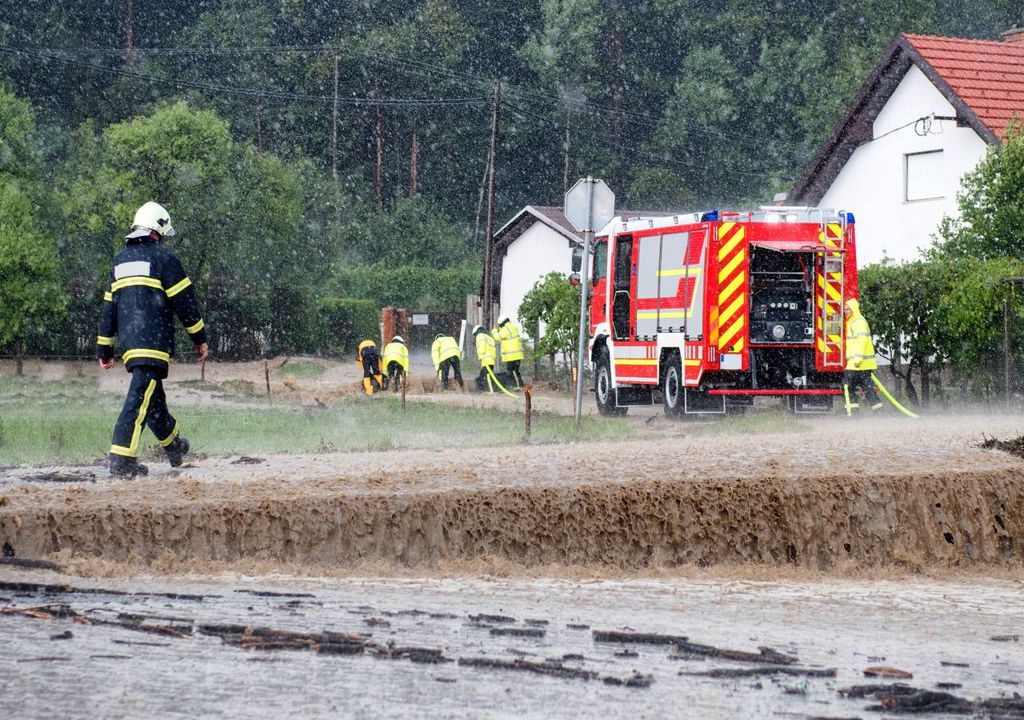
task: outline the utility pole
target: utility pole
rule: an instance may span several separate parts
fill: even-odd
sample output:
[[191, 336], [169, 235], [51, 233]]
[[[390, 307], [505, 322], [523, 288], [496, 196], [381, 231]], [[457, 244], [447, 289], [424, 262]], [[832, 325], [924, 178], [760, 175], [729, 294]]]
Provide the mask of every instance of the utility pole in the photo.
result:
[[416, 198], [418, 181], [417, 183], [418, 159], [419, 149], [417, 133], [414, 128], [412, 133], [411, 146], [410, 175], [410, 198]]
[[488, 159], [488, 192], [486, 221], [484, 285], [483, 310], [484, 326], [488, 328], [492, 326], [492, 291], [493, 275], [492, 271], [493, 255], [494, 209], [497, 141], [499, 124], [500, 96], [500, 82], [495, 82], [492, 104], [492, 121], [489, 154]]
[[332, 176], [336, 186], [338, 181], [338, 150], [337, 146], [338, 132], [338, 110], [339, 88], [339, 53], [335, 51], [333, 61], [333, 97], [332, 120]]
[[262, 150], [261, 124], [261, 96], [257, 96], [255, 102], [255, 111], [256, 149], [258, 150]]
[[133, 0], [126, 0], [125, 7], [125, 61], [128, 66], [133, 65], [133, 27], [134, 23], [133, 14]]
[[383, 153], [382, 130], [382, 116], [379, 103], [375, 105], [376, 119], [375, 129], [376, 147], [375, 178], [375, 188], [376, 206], [378, 211], [383, 211], [382, 188], [382, 171]]
[[568, 183], [570, 166], [570, 157], [569, 153], [570, 149], [570, 129], [571, 113], [567, 112], [566, 115], [565, 136], [564, 149], [564, 162], [563, 185], [563, 193], [569, 189]]

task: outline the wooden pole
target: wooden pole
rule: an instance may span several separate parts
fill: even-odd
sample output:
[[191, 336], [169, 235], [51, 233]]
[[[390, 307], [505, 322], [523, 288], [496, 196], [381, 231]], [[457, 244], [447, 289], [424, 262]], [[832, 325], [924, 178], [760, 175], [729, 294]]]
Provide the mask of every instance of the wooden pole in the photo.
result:
[[531, 437], [532, 403], [532, 384], [528, 384], [523, 388], [525, 403], [525, 436], [528, 441]]
[[261, 97], [257, 95], [255, 102], [255, 119], [256, 141], [255, 145], [257, 150], [262, 150], [261, 123]]
[[268, 362], [266, 359], [264, 362], [264, 367], [265, 379], [267, 395], [268, 399], [271, 399], [271, 393], [269, 377], [269, 367]]
[[488, 328], [492, 327], [493, 292], [492, 288], [493, 274], [494, 197], [495, 191], [496, 160], [500, 102], [500, 83], [495, 83], [492, 105], [492, 122], [488, 166], [488, 191], [486, 220], [484, 284], [483, 310], [484, 326]]
[[406, 405], [406, 393], [408, 381], [408, 374], [404, 371], [399, 374], [401, 381], [401, 407], [404, 412]]
[[205, 369], [206, 361], [204, 360], [201, 364], [201, 381], [205, 381]]
[[376, 118], [375, 130], [376, 148], [375, 177], [375, 188], [376, 206], [378, 211], [382, 211], [383, 207], [382, 192], [382, 172], [383, 154], [382, 131], [382, 116], [379, 104], [375, 106]]
[[339, 86], [339, 56], [336, 51], [334, 55], [333, 74], [333, 97], [332, 120], [332, 178], [336, 184], [338, 180], [338, 148], [337, 144], [338, 132], [338, 108]]
[[133, 28], [134, 24], [133, 9], [133, 0], [126, 0], [125, 7], [125, 61], [128, 66], [133, 65], [133, 47], [134, 43], [133, 36], [134, 35]]
[[417, 180], [419, 147], [417, 134], [414, 129], [412, 133], [411, 148], [410, 173], [410, 198], [416, 198], [418, 181]]

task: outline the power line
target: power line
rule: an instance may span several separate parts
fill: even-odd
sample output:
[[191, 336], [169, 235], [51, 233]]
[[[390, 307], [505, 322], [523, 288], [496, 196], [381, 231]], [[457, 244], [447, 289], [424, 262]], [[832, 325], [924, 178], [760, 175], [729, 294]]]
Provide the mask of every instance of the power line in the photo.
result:
[[[8, 54], [58, 62], [88, 69], [107, 74], [184, 88], [267, 99], [334, 104], [334, 96], [304, 94], [266, 89], [255, 89], [221, 84], [193, 81], [177, 78], [166, 78], [117, 67], [86, 62], [50, 53], [0, 46], [0, 51]], [[349, 97], [339, 97], [336, 102], [341, 105], [354, 106], [425, 107], [483, 105], [489, 101], [483, 97], [435, 98]]]

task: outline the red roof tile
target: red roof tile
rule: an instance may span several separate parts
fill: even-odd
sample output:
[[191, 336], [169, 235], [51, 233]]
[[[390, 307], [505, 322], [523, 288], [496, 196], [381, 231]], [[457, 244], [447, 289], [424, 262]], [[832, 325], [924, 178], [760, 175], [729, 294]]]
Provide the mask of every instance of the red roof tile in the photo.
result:
[[1024, 45], [1000, 42], [905, 34], [906, 40], [977, 116], [981, 122], [999, 137], [1004, 138], [1009, 121], [1015, 116], [1024, 122]]

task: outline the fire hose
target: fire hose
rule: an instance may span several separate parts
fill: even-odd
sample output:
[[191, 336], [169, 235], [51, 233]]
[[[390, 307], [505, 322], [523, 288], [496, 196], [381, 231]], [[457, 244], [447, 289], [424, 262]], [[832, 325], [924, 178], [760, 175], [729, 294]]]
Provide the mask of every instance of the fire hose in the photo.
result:
[[916, 419], [920, 417], [906, 408], [898, 402], [895, 399], [878, 379], [873, 372], [871, 378], [879, 390], [883, 395], [894, 407], [907, 416]]
[[512, 398], [516, 397], [513, 393], [509, 392], [498, 380], [493, 372], [492, 368], [488, 364], [483, 366], [486, 370], [491, 379], [505, 395]]

